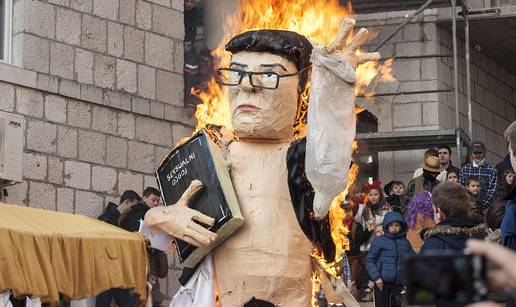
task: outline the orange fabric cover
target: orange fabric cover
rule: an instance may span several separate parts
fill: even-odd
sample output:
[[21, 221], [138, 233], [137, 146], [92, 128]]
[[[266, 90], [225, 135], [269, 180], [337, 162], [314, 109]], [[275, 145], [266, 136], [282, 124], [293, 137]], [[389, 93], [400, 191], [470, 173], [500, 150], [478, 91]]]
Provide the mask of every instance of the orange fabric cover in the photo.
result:
[[122, 229], [85, 216], [50, 211], [0, 203], [0, 292], [10, 288], [15, 296], [29, 294], [41, 298], [42, 302], [58, 302], [60, 292], [66, 300], [75, 300], [97, 294], [110, 288], [133, 288], [142, 300], [146, 294], [147, 258], [145, 238], [141, 234], [128, 232]]

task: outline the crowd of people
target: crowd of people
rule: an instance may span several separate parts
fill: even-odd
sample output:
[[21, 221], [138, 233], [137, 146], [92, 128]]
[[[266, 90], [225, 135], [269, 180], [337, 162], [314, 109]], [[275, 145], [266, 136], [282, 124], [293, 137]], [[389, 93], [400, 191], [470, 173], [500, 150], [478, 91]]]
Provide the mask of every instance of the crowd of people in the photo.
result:
[[[345, 222], [350, 230], [348, 236], [350, 249], [345, 253], [343, 262], [344, 272], [350, 272], [348, 287], [360, 301], [375, 301], [375, 306], [400, 306], [403, 297], [406, 277], [404, 258], [409, 255], [438, 250], [464, 250], [468, 239], [474, 238], [484, 240], [516, 250], [516, 244], [513, 239], [516, 234], [516, 224], [513, 203], [516, 203], [516, 189], [514, 183], [516, 165], [511, 166], [511, 153], [516, 163], [516, 121], [507, 128], [505, 136], [508, 143], [509, 153], [506, 158], [495, 166], [485, 159], [486, 146], [480, 141], [471, 142], [469, 160], [460, 169], [451, 163], [451, 148], [445, 145], [428, 149], [425, 153], [421, 168], [415, 170], [413, 177], [406, 186], [400, 181], [392, 181], [383, 186], [379, 180], [361, 185], [356, 184], [350, 187], [348, 196], [341, 206], [346, 210]], [[516, 306], [513, 298], [502, 291], [488, 296], [492, 300], [498, 302], [507, 302], [507, 306]]]

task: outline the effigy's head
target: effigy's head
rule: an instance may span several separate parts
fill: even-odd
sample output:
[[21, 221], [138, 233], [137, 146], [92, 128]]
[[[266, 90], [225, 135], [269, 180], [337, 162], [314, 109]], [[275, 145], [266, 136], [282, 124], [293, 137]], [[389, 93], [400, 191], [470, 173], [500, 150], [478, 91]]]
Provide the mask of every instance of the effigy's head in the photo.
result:
[[228, 86], [233, 129], [238, 138], [254, 138], [283, 140], [292, 138], [300, 94], [305, 88], [308, 78], [312, 45], [305, 37], [295, 32], [280, 30], [257, 30], [242, 33], [232, 38], [226, 45], [226, 50], [232, 53], [231, 63], [228, 68], [219, 69], [219, 73], [222, 83]]

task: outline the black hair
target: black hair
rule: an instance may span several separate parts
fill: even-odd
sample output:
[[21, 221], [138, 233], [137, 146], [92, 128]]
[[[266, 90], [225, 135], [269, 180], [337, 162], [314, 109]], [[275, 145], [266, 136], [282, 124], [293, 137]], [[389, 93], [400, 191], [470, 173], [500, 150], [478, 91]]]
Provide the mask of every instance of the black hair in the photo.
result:
[[396, 181], [396, 180], [392, 182], [391, 187], [391, 189], [392, 191], [392, 187], [396, 185], [397, 187], [397, 185], [401, 185], [401, 186], [405, 187], [404, 183], [401, 181]]
[[500, 200], [496, 200], [498, 201], [493, 202], [487, 209], [485, 213], [485, 222], [488, 227], [492, 230], [496, 230], [496, 229], [500, 228], [505, 212], [505, 201]]
[[466, 186], [470, 186], [468, 185], [472, 182], [479, 182], [479, 183], [481, 182], [479, 178], [475, 176], [471, 176], [467, 179], [466, 184]]
[[275, 305], [267, 301], [261, 300], [254, 297], [251, 297], [253, 298], [242, 306], [245, 307], [275, 307]]
[[153, 187], [147, 187], [143, 192], [142, 196], [144, 197], [148, 197], [152, 195], [154, 195], [160, 197], [161, 197], [161, 194], [159, 190]]
[[437, 148], [437, 150], [443, 149], [447, 149], [449, 153], [450, 157], [451, 157], [452, 154], [451, 147], [447, 145], [439, 145]]
[[127, 190], [123, 192], [120, 199], [120, 204], [127, 200], [131, 200], [141, 201], [141, 197], [135, 191], [131, 190]]
[[459, 174], [458, 171], [452, 169], [448, 171], [447, 171], [446, 175], [446, 179], [448, 179], [448, 175], [452, 173], [456, 174], [458, 178]]
[[[313, 47], [307, 38], [302, 35], [292, 31], [280, 30], [254, 30], [239, 34], [232, 38], [225, 46], [226, 51], [233, 53], [244, 51], [259, 52], [267, 52], [285, 57], [290, 61], [294, 63], [299, 71], [310, 65], [310, 57]], [[306, 70], [299, 75], [299, 92], [304, 91], [308, 77], [308, 70]]]
[[385, 194], [389, 196], [392, 191], [392, 187], [395, 185], [402, 185], [405, 189], [405, 186], [403, 182], [396, 180], [392, 180], [383, 187], [383, 192], [384, 190]]

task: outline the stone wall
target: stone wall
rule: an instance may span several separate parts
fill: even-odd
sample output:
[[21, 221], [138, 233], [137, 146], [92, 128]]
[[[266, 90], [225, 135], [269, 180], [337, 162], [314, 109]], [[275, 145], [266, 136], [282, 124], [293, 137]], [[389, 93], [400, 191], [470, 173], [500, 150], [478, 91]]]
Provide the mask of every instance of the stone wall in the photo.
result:
[[[357, 100], [368, 105], [370, 110], [377, 116], [379, 132], [413, 131], [420, 130], [432, 130], [439, 129], [438, 115], [439, 93], [411, 94], [401, 94], [408, 92], [438, 90], [438, 78], [436, 68], [438, 49], [436, 21], [436, 10], [427, 10], [420, 16], [410, 23], [379, 49], [382, 58], [397, 57], [406, 57], [402, 59], [396, 59], [392, 66], [393, 74], [397, 81], [380, 85], [377, 89], [378, 94], [397, 94], [366, 100]], [[379, 152], [379, 178], [385, 182], [395, 179], [407, 182], [412, 177], [413, 171], [422, 164], [424, 150], [408, 150], [395, 152]], [[371, 51], [397, 28], [404, 20], [404, 16], [411, 12], [403, 11], [397, 12], [366, 14], [357, 15], [357, 25], [367, 28], [378, 34], [375, 38], [369, 41], [365, 48]]]
[[[189, 133], [193, 121], [186, 118], [183, 107], [182, 50], [183, 25], [182, 16], [182, 1], [76, 0], [45, 1], [18, 0], [14, 1], [12, 64], [24, 69], [5, 66], [2, 87], [2, 110], [24, 115], [26, 119], [25, 161], [23, 171], [25, 182], [12, 187], [9, 199], [27, 205], [87, 214], [93, 216], [98, 214], [107, 200], [114, 200], [125, 190], [131, 188], [141, 193], [145, 185], [155, 185], [152, 172], [177, 139]], [[24, 80], [23, 84], [14, 80], [13, 74]]]
[[[7, 188], [8, 194], [4, 201], [34, 207], [87, 215], [93, 217], [99, 216], [108, 201], [118, 202], [120, 194], [130, 188], [141, 194], [145, 186], [156, 186], [153, 172], [175, 142], [191, 133], [194, 122], [187, 117], [183, 105], [183, 0], [13, 0], [13, 45], [11, 65], [0, 64], [0, 110], [23, 115], [26, 123], [25, 128], [23, 162], [23, 182]], [[174, 293], [178, 285], [173, 271], [161, 284], [169, 296]]]
[[[472, 120], [473, 134], [472, 139], [484, 142], [487, 150], [486, 154], [487, 160], [496, 163], [505, 157], [507, 150], [506, 142], [503, 138], [503, 133], [509, 124], [516, 119], [516, 77], [496, 63], [485, 54], [481, 53], [471, 46], [470, 51], [471, 63], [470, 68], [471, 76]], [[468, 130], [466, 91], [466, 70], [464, 54], [464, 40], [458, 39], [459, 65], [458, 69], [459, 75], [459, 96], [460, 126], [464, 131]], [[440, 95], [439, 114], [439, 125], [443, 128], [455, 128], [455, 105], [453, 93], [444, 93]], [[438, 77], [441, 87], [453, 87], [453, 58], [441, 58], [437, 62]], [[439, 46], [441, 54], [452, 54], [452, 36], [450, 31], [443, 27], [438, 27], [438, 34]]]
[[[421, 58], [403, 59], [395, 59], [392, 72], [398, 81], [379, 86], [378, 93], [398, 93], [398, 95], [377, 98], [366, 103], [378, 117], [379, 131], [384, 132], [450, 129], [455, 129], [455, 109], [453, 92], [400, 95], [404, 92], [424, 90], [453, 90], [453, 65], [451, 32], [441, 24], [440, 15], [450, 15], [445, 9], [429, 9], [409, 24], [380, 49], [382, 57], [404, 57], [421, 56]], [[473, 138], [483, 141], [487, 147], [487, 160], [497, 163], [505, 156], [507, 149], [502, 136], [504, 130], [512, 120], [516, 119], [516, 78], [486, 55], [477, 51], [471, 46], [471, 74], [473, 133]], [[386, 182], [395, 178], [406, 182], [412, 177], [412, 172], [422, 164], [424, 150], [408, 150], [395, 152], [383, 152], [379, 154], [379, 178]], [[370, 50], [378, 45], [382, 40], [393, 32], [409, 12], [390, 12], [382, 13], [357, 15], [358, 24], [378, 32], [378, 36], [369, 42], [366, 48]], [[459, 87], [460, 127], [467, 132], [467, 107], [465, 95], [465, 72], [464, 41], [459, 39]], [[457, 157], [453, 157], [454, 164], [458, 164]]]

